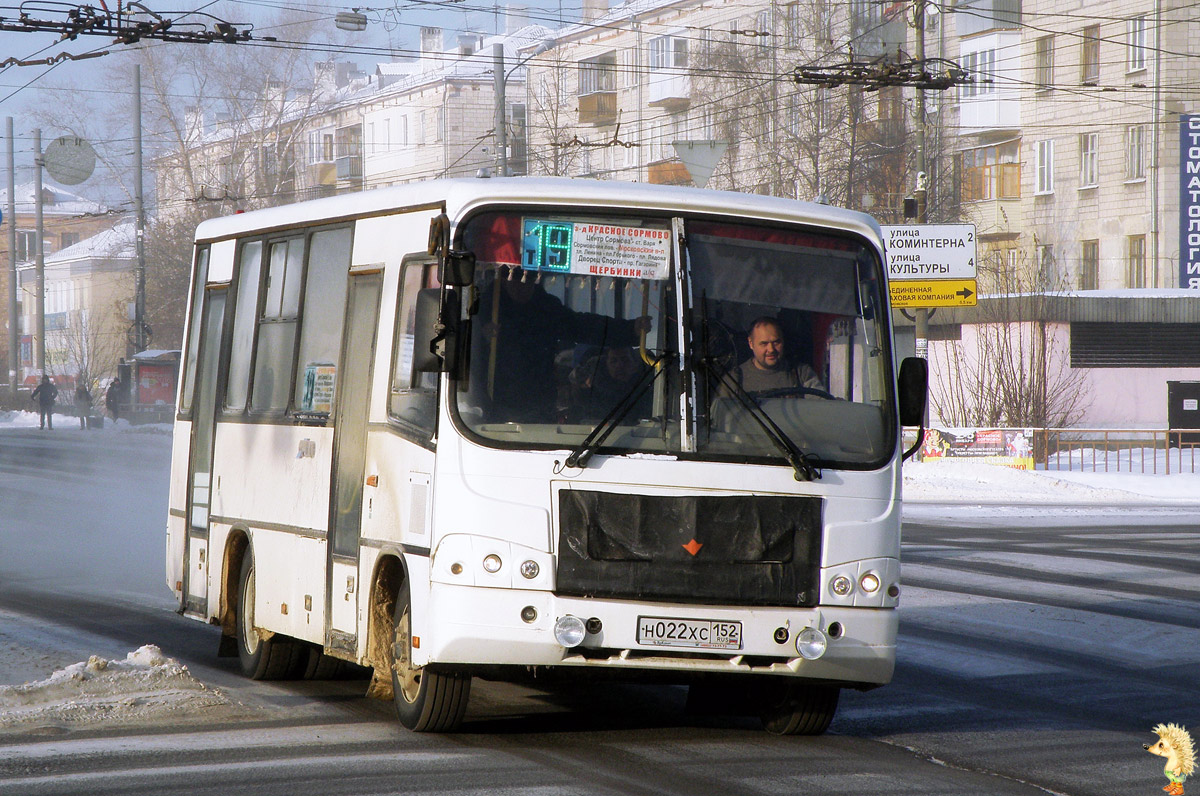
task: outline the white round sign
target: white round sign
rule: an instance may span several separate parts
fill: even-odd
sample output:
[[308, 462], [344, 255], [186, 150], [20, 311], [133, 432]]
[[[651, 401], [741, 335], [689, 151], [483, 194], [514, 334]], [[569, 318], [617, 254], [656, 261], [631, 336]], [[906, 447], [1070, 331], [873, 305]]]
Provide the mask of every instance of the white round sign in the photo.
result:
[[87, 180], [93, 173], [96, 163], [96, 153], [90, 144], [84, 139], [72, 136], [64, 136], [56, 139], [47, 146], [43, 155], [43, 165], [54, 180], [65, 185], [75, 185]]

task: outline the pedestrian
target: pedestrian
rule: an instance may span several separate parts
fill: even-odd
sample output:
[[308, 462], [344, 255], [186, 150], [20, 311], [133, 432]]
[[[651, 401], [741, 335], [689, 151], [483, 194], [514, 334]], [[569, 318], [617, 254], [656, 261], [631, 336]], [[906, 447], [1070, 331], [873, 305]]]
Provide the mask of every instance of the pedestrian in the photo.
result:
[[87, 420], [91, 413], [93, 398], [85, 382], [80, 380], [74, 394], [74, 401], [81, 429], [85, 429]]
[[115, 422], [118, 418], [121, 407], [122, 393], [122, 384], [119, 377], [113, 379], [106, 391], [105, 396], [105, 406]]
[[40, 415], [40, 423], [39, 428], [44, 429], [48, 428], [52, 430], [53, 426], [52, 421], [53, 406], [59, 390], [53, 383], [48, 375], [43, 375], [41, 383], [32, 391], [30, 398], [37, 401]]

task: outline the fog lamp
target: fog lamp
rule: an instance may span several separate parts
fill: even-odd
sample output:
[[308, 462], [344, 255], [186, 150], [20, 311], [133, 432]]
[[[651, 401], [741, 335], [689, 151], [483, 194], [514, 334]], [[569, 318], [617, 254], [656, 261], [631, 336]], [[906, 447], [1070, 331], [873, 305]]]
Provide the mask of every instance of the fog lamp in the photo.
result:
[[872, 573], [868, 573], [863, 575], [860, 581], [860, 585], [865, 592], [870, 593], [874, 593], [879, 589], [881, 584], [878, 576]]
[[806, 627], [797, 634], [795, 643], [796, 649], [800, 656], [806, 660], [815, 660], [819, 658], [825, 653], [827, 646], [827, 639], [821, 631], [812, 627]]
[[853, 590], [853, 583], [851, 579], [844, 575], [838, 575], [833, 580], [831, 584], [831, 589], [835, 595], [843, 597], [848, 595]]
[[572, 648], [577, 646], [585, 639], [586, 629], [584, 621], [578, 617], [571, 615], [565, 615], [557, 620], [554, 629], [554, 636], [557, 642], [565, 648]]
[[519, 570], [521, 575], [527, 579], [533, 579], [537, 577], [540, 571], [540, 568], [537, 562], [532, 560], [525, 560], [520, 566]]
[[489, 573], [495, 573], [499, 571], [502, 565], [500, 557], [494, 554], [490, 554], [483, 559], [482, 565], [485, 571]]

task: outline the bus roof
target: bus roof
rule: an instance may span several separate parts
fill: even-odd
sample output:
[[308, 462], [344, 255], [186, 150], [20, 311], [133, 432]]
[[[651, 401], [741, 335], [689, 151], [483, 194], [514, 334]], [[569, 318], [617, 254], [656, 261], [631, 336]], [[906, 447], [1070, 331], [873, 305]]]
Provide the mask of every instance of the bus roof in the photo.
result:
[[468, 209], [481, 204], [510, 203], [553, 206], [564, 208], [595, 204], [633, 209], [664, 210], [683, 207], [698, 212], [813, 224], [858, 233], [878, 242], [882, 248], [881, 235], [877, 222], [867, 214], [820, 204], [754, 194], [627, 182], [547, 177], [515, 177], [507, 178], [463, 178], [414, 183], [345, 194], [259, 210], [204, 221], [196, 228], [196, 242], [209, 242], [260, 231], [374, 215], [408, 207], [443, 205], [452, 222]]

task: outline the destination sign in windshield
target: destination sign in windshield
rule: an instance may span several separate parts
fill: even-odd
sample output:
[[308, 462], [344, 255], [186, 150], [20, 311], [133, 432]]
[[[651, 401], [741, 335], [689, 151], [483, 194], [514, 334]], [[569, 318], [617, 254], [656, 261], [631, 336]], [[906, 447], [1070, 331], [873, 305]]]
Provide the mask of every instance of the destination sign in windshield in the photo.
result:
[[523, 224], [523, 267], [542, 272], [639, 279], [664, 280], [669, 275], [670, 233], [669, 229], [615, 225], [610, 223], [560, 221], [526, 218]]

